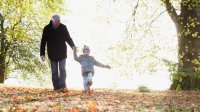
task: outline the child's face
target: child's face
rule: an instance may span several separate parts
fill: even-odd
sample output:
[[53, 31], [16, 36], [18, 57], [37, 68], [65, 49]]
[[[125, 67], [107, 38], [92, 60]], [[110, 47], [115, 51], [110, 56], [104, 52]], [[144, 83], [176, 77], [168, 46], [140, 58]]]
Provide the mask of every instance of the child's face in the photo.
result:
[[84, 50], [83, 54], [84, 52], [84, 55], [89, 56], [90, 52], [89, 50]]

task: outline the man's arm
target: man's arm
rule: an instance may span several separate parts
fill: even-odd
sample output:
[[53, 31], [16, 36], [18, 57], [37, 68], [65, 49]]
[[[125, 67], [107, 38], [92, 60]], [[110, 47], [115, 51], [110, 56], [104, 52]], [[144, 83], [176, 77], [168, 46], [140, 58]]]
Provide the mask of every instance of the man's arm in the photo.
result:
[[66, 40], [68, 44], [69, 44], [72, 49], [73, 49], [74, 45], [75, 46], [73, 41], [71, 37], [70, 36], [70, 35], [66, 26], [64, 26], [64, 28], [66, 35]]
[[41, 42], [40, 47], [40, 56], [45, 56], [45, 52], [46, 40], [47, 40], [46, 37], [47, 39], [46, 34], [46, 28], [43, 29], [43, 30]]
[[73, 51], [74, 59], [75, 60], [80, 63], [80, 59], [77, 55], [77, 51], [76, 47], [73, 47]]
[[94, 59], [94, 65], [99, 66], [97, 67], [108, 68], [110, 69], [110, 66], [109, 65], [105, 65], [99, 62]]

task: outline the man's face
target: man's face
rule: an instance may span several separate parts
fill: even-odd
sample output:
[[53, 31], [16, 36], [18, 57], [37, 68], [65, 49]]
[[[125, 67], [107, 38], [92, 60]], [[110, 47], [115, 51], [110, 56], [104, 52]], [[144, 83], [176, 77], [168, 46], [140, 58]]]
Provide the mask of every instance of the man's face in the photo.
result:
[[60, 20], [53, 20], [52, 23], [53, 21], [53, 26], [56, 28], [58, 28], [60, 24]]
[[85, 56], [89, 56], [90, 52], [89, 50], [84, 50], [84, 52], [83, 52]]

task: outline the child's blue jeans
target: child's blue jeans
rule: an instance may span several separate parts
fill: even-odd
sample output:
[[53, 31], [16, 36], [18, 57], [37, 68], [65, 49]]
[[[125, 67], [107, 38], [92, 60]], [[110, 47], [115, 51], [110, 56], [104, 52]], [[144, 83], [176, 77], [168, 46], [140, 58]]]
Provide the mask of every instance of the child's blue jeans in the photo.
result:
[[88, 85], [89, 80], [91, 83], [92, 81], [93, 74], [94, 73], [91, 72], [87, 73], [87, 75], [84, 75], [83, 78], [83, 82], [84, 90], [87, 91], [89, 90], [89, 86], [90, 86], [92, 85]]

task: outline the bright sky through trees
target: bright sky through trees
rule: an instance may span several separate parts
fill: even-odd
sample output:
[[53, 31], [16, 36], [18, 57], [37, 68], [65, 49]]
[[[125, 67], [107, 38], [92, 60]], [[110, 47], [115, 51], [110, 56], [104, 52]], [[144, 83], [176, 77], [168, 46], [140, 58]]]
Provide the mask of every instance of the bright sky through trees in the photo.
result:
[[[113, 55], [117, 55], [107, 50], [111, 47], [115, 46], [127, 37], [132, 38], [128, 35], [131, 29], [129, 25], [132, 23], [132, 5], [134, 6], [136, 4], [129, 4], [130, 0], [125, 1], [121, 0], [120, 3], [109, 3], [113, 1], [107, 0], [68, 0], [66, 3], [66, 7], [68, 10], [65, 15], [61, 15], [61, 21], [66, 24], [71, 35], [79, 50], [78, 53], [79, 54], [83, 52], [81, 50], [84, 44], [90, 46], [91, 50], [91, 54], [98, 60], [103, 63], [112, 65], [112, 69], [110, 70], [95, 67], [96, 71], [94, 78], [94, 88], [136, 88], [139, 86], [144, 85], [152, 89], [159, 90], [163, 90], [168, 89], [171, 83], [169, 77], [169, 73], [166, 67], [163, 63], [161, 67], [165, 69], [159, 69], [159, 64], [163, 62], [158, 62], [157, 70], [152, 76], [152, 74], [136, 72], [136, 69], [130, 67], [129, 77], [121, 76], [120, 71], [124, 67], [126, 68], [125, 64], [121, 65], [123, 67], [119, 67], [112, 63], [111, 59]], [[166, 8], [156, 4], [162, 4], [158, 1], [154, 3], [149, 1], [150, 8], [143, 9], [139, 8], [137, 16], [136, 16], [138, 24], [144, 25], [139, 29], [138, 25], [136, 30], [131, 30], [134, 34], [133, 38], [136, 38], [134, 43], [140, 44], [139, 52], [141, 48], [142, 49], [150, 48], [153, 46], [158, 46], [160, 49], [156, 52], [156, 56], [157, 56], [177, 62], [177, 53], [176, 49], [177, 45], [176, 33], [174, 25], [171, 21], [166, 11], [158, 17], [152, 24], [150, 28], [153, 34], [147, 33], [144, 37], [143, 33], [142, 28], [145, 27], [144, 22], [151, 22], [159, 13], [157, 12], [162, 12]], [[82, 80], [80, 66], [78, 63], [73, 60], [72, 54], [72, 50], [68, 48], [67, 71], [67, 85], [71, 88], [82, 88]], [[23, 81], [19, 82], [14, 79], [5, 80], [5, 84], [11, 85], [16, 83], [22, 85], [28, 84], [39, 87], [38, 82], [32, 83], [34, 81]], [[47, 76], [47, 80], [49, 83], [45, 85], [51, 88], [51, 80], [50, 73], [48, 78]], [[120, 57], [124, 52], [118, 52]], [[146, 62], [145, 61], [140, 65], [145, 66]], [[155, 15], [150, 18], [155, 11], [157, 11]], [[142, 41], [145, 37], [146, 41]], [[140, 38], [140, 41], [135, 41]], [[137, 53], [140, 55], [140, 52]]]

